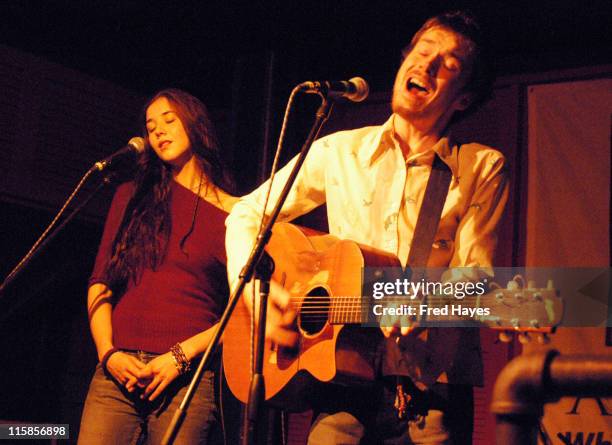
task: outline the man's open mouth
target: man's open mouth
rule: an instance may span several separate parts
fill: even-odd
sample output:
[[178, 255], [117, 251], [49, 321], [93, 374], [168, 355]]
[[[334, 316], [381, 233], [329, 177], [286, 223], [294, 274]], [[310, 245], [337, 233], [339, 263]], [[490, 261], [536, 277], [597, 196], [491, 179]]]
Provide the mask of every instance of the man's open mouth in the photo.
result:
[[428, 93], [429, 91], [425, 83], [418, 79], [414, 78], [409, 78], [407, 83], [407, 87], [408, 91], [415, 91], [424, 93]]

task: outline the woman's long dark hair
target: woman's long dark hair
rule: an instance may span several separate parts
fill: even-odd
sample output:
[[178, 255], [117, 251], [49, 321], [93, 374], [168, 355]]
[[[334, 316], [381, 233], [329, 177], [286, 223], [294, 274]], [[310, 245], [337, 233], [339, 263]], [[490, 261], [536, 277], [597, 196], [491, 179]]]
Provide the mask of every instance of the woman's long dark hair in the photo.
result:
[[117, 298], [123, 293], [130, 282], [137, 282], [144, 268], [148, 267], [154, 270], [161, 265], [164, 259], [171, 226], [169, 203], [172, 169], [157, 156], [149, 144], [145, 122], [147, 109], [156, 100], [163, 97], [171, 103], [187, 134], [193, 152], [200, 162], [208, 183], [212, 182], [215, 186], [227, 192], [231, 192], [232, 185], [219, 152], [219, 145], [205, 105], [199, 100], [186, 92], [176, 89], [165, 89], [154, 95], [144, 106], [141, 118], [142, 130], [146, 143], [145, 151], [139, 160], [135, 177], [135, 190], [127, 206], [111, 250], [111, 255], [105, 267], [105, 276], [109, 286]]

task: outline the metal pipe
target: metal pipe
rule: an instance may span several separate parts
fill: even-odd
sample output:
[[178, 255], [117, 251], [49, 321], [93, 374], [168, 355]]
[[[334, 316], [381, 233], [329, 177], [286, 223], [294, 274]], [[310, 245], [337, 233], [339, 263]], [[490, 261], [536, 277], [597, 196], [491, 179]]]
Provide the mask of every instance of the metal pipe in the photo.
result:
[[543, 404], [556, 401], [565, 396], [602, 397], [612, 396], [612, 357], [603, 357], [588, 355], [572, 355], [562, 356], [555, 349], [544, 352], [522, 355], [509, 362], [500, 373], [494, 386], [491, 410], [496, 416], [497, 427], [496, 432], [498, 445], [536, 445], [538, 425], [543, 412]]

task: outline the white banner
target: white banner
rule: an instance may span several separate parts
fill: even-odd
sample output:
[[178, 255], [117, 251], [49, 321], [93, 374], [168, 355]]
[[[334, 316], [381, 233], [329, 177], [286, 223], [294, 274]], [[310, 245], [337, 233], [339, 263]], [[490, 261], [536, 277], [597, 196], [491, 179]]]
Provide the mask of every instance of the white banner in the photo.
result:
[[[607, 267], [610, 263], [610, 136], [612, 109], [612, 79], [596, 80], [533, 86], [529, 87], [528, 102], [529, 124], [527, 234], [527, 265], [557, 267]], [[564, 398], [556, 404], [547, 404], [543, 424], [553, 445], [610, 445], [612, 438], [612, 399]], [[612, 356], [612, 347], [605, 346], [605, 328], [585, 329], [559, 329], [549, 347], [557, 348], [562, 354], [581, 353]], [[537, 345], [528, 345], [526, 351], [536, 349]]]

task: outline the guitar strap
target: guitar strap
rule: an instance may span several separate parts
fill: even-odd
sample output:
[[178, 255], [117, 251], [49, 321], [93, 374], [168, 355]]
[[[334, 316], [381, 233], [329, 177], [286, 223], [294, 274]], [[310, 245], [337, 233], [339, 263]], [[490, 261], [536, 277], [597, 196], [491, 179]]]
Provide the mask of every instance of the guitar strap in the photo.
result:
[[447, 196], [452, 174], [449, 167], [444, 163], [436, 153], [433, 161], [431, 173], [429, 177], [420, 211], [418, 216], [407, 263], [408, 267], [426, 267], [440, 220], [445, 201]]
[[[446, 199], [452, 175], [450, 168], [444, 163], [436, 152], [427, 184], [423, 201], [418, 217], [408, 258], [406, 272], [410, 274], [413, 279], [419, 279], [413, 275], [412, 270], [416, 268], [423, 270], [426, 266], [429, 258], [434, 240], [439, 224], [442, 212]], [[396, 392], [394, 406], [399, 421], [405, 420], [409, 415], [409, 411], [413, 411], [413, 399], [416, 392], [407, 390], [406, 386], [408, 382], [414, 387], [411, 381], [397, 374], [396, 379]], [[402, 354], [396, 342], [387, 343], [387, 355], [386, 359], [388, 363], [393, 363], [400, 358]]]

